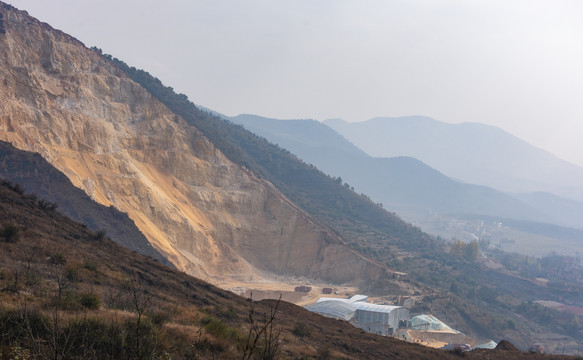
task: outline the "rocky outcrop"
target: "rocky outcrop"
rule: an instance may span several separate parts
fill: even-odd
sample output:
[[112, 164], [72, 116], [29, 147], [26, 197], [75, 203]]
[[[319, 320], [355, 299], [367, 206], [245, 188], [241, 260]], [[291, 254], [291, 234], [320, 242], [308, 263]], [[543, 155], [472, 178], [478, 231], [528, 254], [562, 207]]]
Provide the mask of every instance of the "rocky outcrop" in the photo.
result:
[[386, 278], [386, 269], [347, 248], [340, 238], [298, 209], [271, 185], [231, 162], [199, 131], [171, 112], [139, 85], [128, 78], [105, 58], [71, 37], [13, 8], [1, 7], [5, 34], [0, 35], [0, 139], [12, 143], [15, 147], [39, 153], [93, 199], [106, 206], [113, 206], [129, 215], [151, 244], [177, 267], [191, 274], [208, 279], [216, 277], [237, 277], [249, 279], [271, 273], [315, 277], [339, 283], [359, 279], [374, 281]]

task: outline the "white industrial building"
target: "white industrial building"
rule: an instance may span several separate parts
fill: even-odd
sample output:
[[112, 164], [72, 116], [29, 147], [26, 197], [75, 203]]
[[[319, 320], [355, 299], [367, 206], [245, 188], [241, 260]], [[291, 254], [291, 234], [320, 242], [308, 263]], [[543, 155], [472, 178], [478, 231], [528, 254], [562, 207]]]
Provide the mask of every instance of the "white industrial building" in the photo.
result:
[[308, 310], [330, 318], [346, 320], [356, 327], [360, 328], [368, 332], [385, 335], [392, 335], [397, 329], [406, 327], [409, 319], [409, 311], [407, 308], [400, 306], [379, 305], [368, 303], [368, 297], [364, 295], [355, 295], [349, 299], [335, 298], [320, 298], [316, 303], [306, 306]]

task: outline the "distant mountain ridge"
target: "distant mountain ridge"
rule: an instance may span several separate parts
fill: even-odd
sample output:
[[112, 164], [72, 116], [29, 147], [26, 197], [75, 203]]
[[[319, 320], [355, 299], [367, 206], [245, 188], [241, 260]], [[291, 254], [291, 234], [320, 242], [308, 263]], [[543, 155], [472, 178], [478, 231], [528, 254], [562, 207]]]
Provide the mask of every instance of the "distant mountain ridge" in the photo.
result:
[[514, 196], [524, 202], [538, 209], [545, 209], [546, 212], [551, 213], [557, 218], [561, 219], [563, 223], [568, 224], [576, 228], [583, 229], [583, 203], [576, 201], [565, 199], [554, 195], [550, 193], [540, 192], [516, 194]]
[[381, 202], [389, 211], [423, 212], [432, 211], [447, 214], [478, 214], [523, 220], [550, 222], [558, 220], [541, 210], [508, 195], [487, 187], [461, 183], [453, 180], [418, 160], [410, 157], [372, 158], [326, 125], [313, 120], [277, 120], [251, 115], [240, 115], [229, 118], [236, 123], [241, 124], [250, 130], [285, 148], [333, 176], [341, 176], [344, 181], [354, 186], [356, 191], [364, 193]]
[[351, 123], [337, 119], [325, 120], [324, 124], [328, 125], [371, 156], [379, 157], [410, 156], [418, 159], [448, 176], [471, 183], [489, 186], [502, 191], [518, 193], [541, 191], [554, 193], [562, 197], [583, 201], [583, 168], [577, 166], [535, 147], [496, 127], [477, 123], [448, 124], [421, 115], [395, 118], [386, 118], [380, 117], [357, 123]]

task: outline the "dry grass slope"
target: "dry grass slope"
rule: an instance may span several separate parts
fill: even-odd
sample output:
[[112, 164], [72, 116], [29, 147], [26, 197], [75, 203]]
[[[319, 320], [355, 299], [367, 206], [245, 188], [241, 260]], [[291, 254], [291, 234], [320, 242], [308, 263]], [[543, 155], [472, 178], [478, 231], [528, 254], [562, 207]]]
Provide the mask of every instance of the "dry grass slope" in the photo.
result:
[[[243, 357], [242, 346], [249, 329], [250, 301], [165, 266], [154, 260], [119, 246], [104, 236], [68, 219], [34, 196], [23, 194], [21, 187], [3, 181], [0, 190], [0, 359], [7, 359], [16, 357], [77, 359], [104, 358], [170, 358], [174, 359], [205, 358], [237, 359]], [[323, 318], [291, 304], [283, 302], [276, 309], [274, 327], [279, 335], [276, 358], [287, 359], [312, 359], [333, 358], [356, 359], [456, 359], [459, 355], [369, 334], [340, 321]], [[518, 359], [553, 358], [513, 352], [493, 351], [465, 354], [466, 358]], [[261, 324], [276, 305], [275, 300], [253, 303], [255, 322]], [[255, 351], [258, 355], [266, 342], [261, 338]]]

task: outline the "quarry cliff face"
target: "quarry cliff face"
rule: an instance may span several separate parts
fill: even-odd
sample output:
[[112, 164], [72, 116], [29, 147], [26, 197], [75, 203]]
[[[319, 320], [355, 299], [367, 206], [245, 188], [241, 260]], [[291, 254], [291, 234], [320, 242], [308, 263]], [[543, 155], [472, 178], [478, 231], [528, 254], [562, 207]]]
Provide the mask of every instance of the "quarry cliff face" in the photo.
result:
[[271, 274], [307, 276], [340, 283], [357, 279], [378, 280], [387, 276], [385, 269], [347, 248], [340, 238], [298, 209], [270, 184], [231, 162], [199, 131], [174, 114], [102, 56], [71, 37], [9, 6], [1, 4], [3, 31], [0, 35], [0, 139], [11, 143], [17, 148], [38, 152], [97, 202], [126, 212], [154, 247], [180, 269], [208, 280], [222, 277], [249, 280]]

